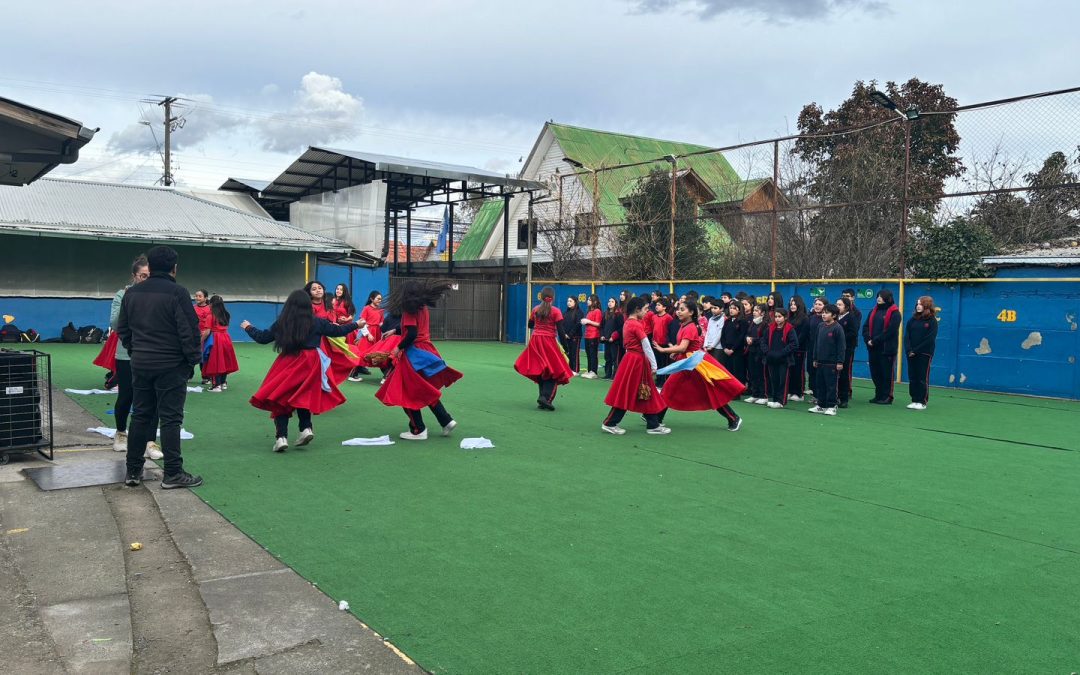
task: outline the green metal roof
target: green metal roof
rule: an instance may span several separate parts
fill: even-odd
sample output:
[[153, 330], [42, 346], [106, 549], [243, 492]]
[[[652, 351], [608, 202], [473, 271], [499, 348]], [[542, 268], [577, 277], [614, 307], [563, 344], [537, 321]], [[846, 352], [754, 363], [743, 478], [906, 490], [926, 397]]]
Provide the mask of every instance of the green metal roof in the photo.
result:
[[741, 202], [770, 180], [766, 178], [759, 178], [739, 182], [733, 185], [729, 185], [725, 191], [717, 191], [717, 199], [710, 203], [718, 204], [736, 202]]
[[484, 203], [476, 213], [472, 223], [462, 239], [459, 248], [454, 254], [455, 260], [475, 260], [481, 257], [483, 250], [501, 219], [503, 207], [503, 200], [489, 200]]

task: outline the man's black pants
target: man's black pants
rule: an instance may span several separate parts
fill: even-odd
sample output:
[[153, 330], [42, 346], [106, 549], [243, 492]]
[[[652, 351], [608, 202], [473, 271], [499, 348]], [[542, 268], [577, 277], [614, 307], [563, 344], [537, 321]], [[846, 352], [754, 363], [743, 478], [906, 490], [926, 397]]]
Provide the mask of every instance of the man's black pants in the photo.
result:
[[183, 466], [180, 447], [180, 431], [182, 426], [187, 382], [193, 370], [190, 366], [183, 365], [161, 370], [148, 370], [132, 367], [133, 399], [131, 421], [129, 427], [126, 465], [129, 473], [142, 471], [147, 442], [153, 440], [156, 434], [156, 421], [161, 425], [161, 445], [164, 456], [165, 476], [173, 476], [183, 472]]

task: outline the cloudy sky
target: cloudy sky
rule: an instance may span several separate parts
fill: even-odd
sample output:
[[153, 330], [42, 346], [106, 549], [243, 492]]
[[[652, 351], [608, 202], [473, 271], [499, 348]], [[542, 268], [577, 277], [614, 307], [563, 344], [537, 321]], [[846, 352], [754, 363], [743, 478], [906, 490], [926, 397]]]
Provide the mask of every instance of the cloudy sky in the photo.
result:
[[1073, 33], [1080, 22], [1080, 4], [1065, 1], [1021, 3], [1004, 0], [552, 0], [542, 3], [490, 0], [363, 2], [338, 0], [147, 3], [62, 0], [5, 6], [5, 65], [0, 70], [0, 94], [102, 128], [76, 165], [59, 169], [53, 175], [148, 184], [160, 178], [161, 109], [145, 101], [168, 94], [185, 97], [184, 126], [174, 134], [174, 168], [179, 183], [214, 188], [228, 176], [273, 179], [307, 145], [324, 145], [464, 164], [515, 174], [545, 120], [718, 146], [789, 133], [802, 106], [812, 101], [830, 109], [845, 98], [856, 80], [902, 81], [914, 76], [938, 84], [963, 104], [1078, 85], [1079, 49]]

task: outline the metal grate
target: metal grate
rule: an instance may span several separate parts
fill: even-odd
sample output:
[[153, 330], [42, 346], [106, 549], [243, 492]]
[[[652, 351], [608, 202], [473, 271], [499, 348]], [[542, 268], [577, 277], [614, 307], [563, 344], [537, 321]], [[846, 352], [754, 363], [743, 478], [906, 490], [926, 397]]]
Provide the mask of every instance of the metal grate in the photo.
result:
[[53, 431], [51, 369], [51, 359], [49, 354], [35, 350], [0, 350], [0, 465], [8, 462], [10, 454], [36, 451], [49, 459], [53, 459]]
[[[453, 289], [443, 296], [436, 307], [430, 309], [430, 326], [433, 340], [500, 340], [501, 306], [501, 285], [498, 281], [478, 280], [456, 278], [451, 280], [454, 285]], [[390, 277], [390, 286], [392, 290], [407, 277]]]

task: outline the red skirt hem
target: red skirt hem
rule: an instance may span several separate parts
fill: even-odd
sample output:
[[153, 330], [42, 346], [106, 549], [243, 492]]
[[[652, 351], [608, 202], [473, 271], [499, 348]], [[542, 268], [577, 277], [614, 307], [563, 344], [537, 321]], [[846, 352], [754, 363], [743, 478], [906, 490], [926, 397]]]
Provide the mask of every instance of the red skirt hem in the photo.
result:
[[321, 361], [315, 350], [305, 349], [296, 354], [281, 354], [275, 360], [258, 390], [249, 400], [252, 406], [269, 412], [272, 417], [288, 415], [298, 408], [306, 409], [317, 415], [328, 411], [345, 402], [345, 398], [331, 379], [329, 392], [322, 390]]
[[[717, 382], [709, 382], [696, 370], [678, 372], [669, 376], [664, 385], [664, 399], [671, 409], [682, 411], [702, 411], [715, 410], [729, 403], [745, 391], [745, 385], [732, 375], [730, 379]], [[704, 360], [731, 376], [732, 374], [710, 355], [706, 354]]]
[[[650, 364], [642, 354], [637, 352], [627, 352], [620, 363], [614, 380], [604, 400], [605, 404], [611, 407], [644, 414], [659, 413], [667, 408], [666, 400], [656, 388]], [[650, 388], [650, 398], [643, 400], [638, 398], [639, 385], [644, 382]]]
[[429, 378], [425, 377], [414, 369], [408, 359], [403, 357], [396, 360], [393, 367], [376, 393], [376, 398], [389, 407], [399, 407], [416, 410], [436, 404], [441, 399], [441, 389], [451, 385], [464, 375], [447, 365], [443, 370]]
[[202, 368], [202, 374], [207, 377], [222, 375], [238, 372], [239, 367], [232, 341], [229, 335], [225, 333], [213, 333], [213, 342], [209, 356], [206, 363]]
[[552, 336], [532, 334], [526, 347], [514, 363], [515, 370], [520, 374], [536, 382], [543, 380], [554, 380], [559, 384], [566, 384], [572, 379], [573, 373], [568, 363], [567, 358]]

